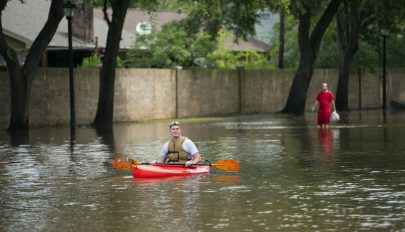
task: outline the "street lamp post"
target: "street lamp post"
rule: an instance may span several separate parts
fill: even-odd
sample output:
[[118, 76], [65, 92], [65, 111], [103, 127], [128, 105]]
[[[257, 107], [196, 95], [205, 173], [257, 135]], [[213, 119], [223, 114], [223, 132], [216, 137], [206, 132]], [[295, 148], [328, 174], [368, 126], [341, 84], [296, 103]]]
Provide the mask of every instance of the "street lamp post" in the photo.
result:
[[386, 108], [386, 42], [388, 34], [388, 29], [385, 27], [384, 26], [381, 30], [381, 34], [383, 37], [383, 110], [387, 109]]
[[74, 13], [75, 5], [69, 1], [63, 5], [64, 10], [66, 18], [68, 22], [68, 38], [69, 48], [68, 46], [69, 52], [69, 81], [70, 103], [70, 124], [71, 128], [74, 128], [76, 124], [75, 109], [74, 85], [73, 66], [73, 59], [72, 38], [72, 21]]

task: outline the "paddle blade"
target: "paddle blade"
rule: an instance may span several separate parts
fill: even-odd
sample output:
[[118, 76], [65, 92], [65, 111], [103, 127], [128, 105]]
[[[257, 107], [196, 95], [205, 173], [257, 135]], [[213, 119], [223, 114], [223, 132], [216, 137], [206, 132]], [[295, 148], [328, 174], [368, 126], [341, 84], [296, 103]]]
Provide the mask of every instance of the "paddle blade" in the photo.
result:
[[220, 160], [212, 164], [211, 165], [217, 168], [227, 171], [238, 171], [240, 167], [240, 166], [237, 160], [229, 159], [225, 160]]
[[113, 167], [117, 169], [128, 169], [132, 168], [133, 165], [136, 165], [137, 162], [130, 158], [126, 157], [119, 157], [115, 159], [114, 159], [112, 163]]

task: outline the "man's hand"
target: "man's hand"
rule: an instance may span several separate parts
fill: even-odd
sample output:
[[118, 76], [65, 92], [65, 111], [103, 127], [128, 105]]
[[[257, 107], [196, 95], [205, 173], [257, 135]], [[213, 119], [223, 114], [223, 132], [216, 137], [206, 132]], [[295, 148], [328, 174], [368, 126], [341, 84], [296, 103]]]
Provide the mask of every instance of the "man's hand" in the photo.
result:
[[187, 161], [185, 164], [186, 167], [189, 166], [193, 165], [193, 162], [191, 161]]

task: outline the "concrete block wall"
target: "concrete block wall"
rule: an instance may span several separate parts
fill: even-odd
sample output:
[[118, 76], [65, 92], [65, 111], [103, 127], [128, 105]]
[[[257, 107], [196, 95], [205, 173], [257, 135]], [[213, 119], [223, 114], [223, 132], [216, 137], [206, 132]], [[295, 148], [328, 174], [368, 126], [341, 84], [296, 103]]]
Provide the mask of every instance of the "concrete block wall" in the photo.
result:
[[[49, 125], [60, 125], [69, 124], [70, 120], [70, 108], [69, 77], [69, 73], [67, 69], [48, 68], [50, 69], [41, 69], [34, 78], [32, 88], [30, 110], [30, 124], [34, 126]], [[97, 108], [99, 85], [98, 78], [100, 72], [96, 69], [77, 69], [74, 71], [75, 89], [75, 102], [76, 118], [77, 124], [87, 124], [91, 123], [95, 116]]]
[[[128, 122], [141, 120], [189, 117], [217, 116], [235, 114], [270, 113], [281, 111], [285, 105], [296, 70], [210, 70], [204, 69], [182, 70], [160, 69], [117, 69], [115, 85], [114, 106], [114, 121]], [[69, 74], [67, 69], [48, 68], [39, 70], [33, 82], [30, 109], [30, 126], [67, 125], [70, 120], [69, 93]], [[78, 124], [90, 124], [94, 119], [97, 110], [99, 87], [99, 69], [75, 69], [74, 73], [75, 83], [76, 117]], [[380, 108], [382, 104], [382, 79], [378, 73], [360, 69], [351, 73], [349, 84], [349, 108], [354, 109], [367, 109]], [[314, 71], [307, 95], [306, 109], [310, 110], [317, 92], [321, 89], [321, 83], [327, 82], [331, 91], [336, 95], [338, 75], [338, 69], [319, 69]], [[400, 100], [405, 100], [405, 78], [404, 80], [405, 69], [388, 70], [387, 81], [387, 107], [391, 99]], [[0, 128], [7, 128], [10, 115], [10, 84], [8, 74], [0, 71]]]
[[119, 69], [116, 74], [114, 102], [114, 121], [133, 121], [149, 119], [155, 119], [172, 118], [176, 117], [176, 70], [164, 69]]
[[194, 70], [177, 70], [177, 117], [187, 117], [210, 116], [235, 114], [239, 113], [239, 96], [238, 92], [239, 88], [239, 80], [236, 70], [217, 70], [198, 69]]
[[[387, 100], [390, 101], [390, 99], [399, 100], [405, 101], [405, 70], [403, 69], [390, 69], [388, 73], [387, 74]], [[389, 106], [391, 102], [387, 102], [387, 106]]]
[[266, 113], [277, 112], [283, 109], [288, 97], [289, 92], [295, 72], [294, 70], [284, 70], [281, 72], [278, 70], [244, 70], [242, 81], [242, 113], [252, 114], [253, 113]]

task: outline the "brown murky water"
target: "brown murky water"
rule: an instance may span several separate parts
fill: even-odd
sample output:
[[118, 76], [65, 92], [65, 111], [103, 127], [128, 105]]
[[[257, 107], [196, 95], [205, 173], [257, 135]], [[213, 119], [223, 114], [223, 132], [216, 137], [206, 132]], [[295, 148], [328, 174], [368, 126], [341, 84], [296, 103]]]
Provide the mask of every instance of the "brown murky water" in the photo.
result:
[[140, 161], [155, 159], [168, 135], [168, 122], [117, 124], [112, 131], [98, 131], [84, 127], [77, 129], [75, 142], [71, 142], [69, 128], [49, 128], [33, 129], [28, 138], [15, 138], [0, 131], [0, 231], [241, 231], [405, 231], [405, 113], [388, 111], [385, 116], [379, 111], [365, 111], [342, 115], [342, 120], [325, 131], [315, 127], [315, 114], [309, 114], [304, 118], [268, 115], [233, 118], [201, 120], [183, 120], [183, 133], [194, 141], [204, 157], [212, 162], [226, 158], [236, 158], [242, 166], [238, 173], [227, 173], [214, 168], [211, 174], [167, 180], [137, 180], [132, 178], [129, 170], [114, 170], [110, 162], [120, 154], [133, 157]]

